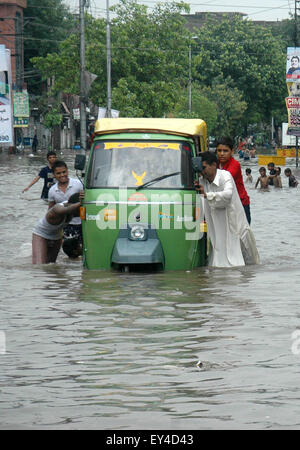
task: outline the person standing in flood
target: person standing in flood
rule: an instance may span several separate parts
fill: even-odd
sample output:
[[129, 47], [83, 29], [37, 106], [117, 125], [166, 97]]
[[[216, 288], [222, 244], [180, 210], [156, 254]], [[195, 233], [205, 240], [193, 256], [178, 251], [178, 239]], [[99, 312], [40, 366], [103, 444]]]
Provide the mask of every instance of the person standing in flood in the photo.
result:
[[80, 194], [78, 193], [71, 196], [67, 202], [54, 205], [53, 207], [49, 209], [44, 217], [38, 221], [33, 230], [32, 239], [32, 264], [43, 264], [54, 263], [56, 260], [61, 246], [63, 227], [74, 217], [79, 217], [80, 211]]
[[37, 134], [35, 133], [32, 144], [32, 149], [33, 153], [36, 153], [38, 144]]
[[289, 187], [297, 187], [298, 183], [299, 184], [297, 180], [294, 175], [293, 176], [290, 168], [286, 168], [284, 172], [285, 175], [288, 179], [288, 183]]
[[[48, 202], [49, 200], [49, 209], [53, 207], [57, 203], [64, 202], [68, 200], [70, 196], [76, 193], [80, 193], [84, 187], [79, 179], [69, 177], [69, 174], [67, 164], [63, 161], [56, 161], [53, 167], [53, 174], [57, 181], [57, 183], [52, 186], [49, 191]], [[69, 223], [64, 226], [64, 240], [71, 238], [76, 238], [80, 244], [82, 241], [82, 228], [81, 221], [80, 217], [76, 216]]]
[[30, 183], [27, 187], [23, 189], [22, 193], [23, 193], [29, 190], [34, 184], [38, 182], [41, 177], [44, 181], [43, 190], [42, 188], [41, 198], [46, 201], [48, 200], [48, 194], [49, 190], [54, 183], [54, 177], [52, 169], [54, 163], [56, 162], [57, 158], [56, 152], [52, 151], [47, 152], [47, 157], [48, 165], [42, 168], [39, 173]]
[[217, 140], [216, 148], [216, 152], [218, 160], [218, 168], [230, 172], [235, 182], [237, 190], [247, 218], [249, 225], [251, 222], [250, 203], [250, 199], [245, 188], [240, 163], [233, 158], [234, 150], [234, 145], [233, 140], [229, 137], [222, 137]]
[[204, 152], [201, 154], [202, 160], [202, 169], [201, 174], [203, 178], [202, 185], [195, 181], [195, 188], [204, 198], [204, 212], [207, 225], [207, 231], [211, 244], [211, 250], [209, 256], [209, 265], [216, 267], [228, 267], [243, 266], [246, 264], [259, 264], [259, 259], [254, 236], [251, 230], [242, 206], [233, 177], [228, 171], [217, 169], [218, 160], [215, 154], [211, 152]]

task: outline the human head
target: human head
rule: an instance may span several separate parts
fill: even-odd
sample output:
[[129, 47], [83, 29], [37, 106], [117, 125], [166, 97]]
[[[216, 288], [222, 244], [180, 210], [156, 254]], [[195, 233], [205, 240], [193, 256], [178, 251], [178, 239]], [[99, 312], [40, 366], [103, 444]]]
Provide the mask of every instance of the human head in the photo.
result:
[[295, 68], [299, 66], [299, 57], [295, 55], [293, 57], [292, 55], [291, 62], [291, 67]]
[[288, 178], [291, 174], [291, 169], [290, 168], [286, 168], [284, 172], [284, 173]]
[[220, 163], [224, 164], [232, 158], [234, 150], [234, 143], [232, 139], [229, 137], [226, 136], [219, 138], [216, 143], [216, 149], [217, 157]]
[[[63, 204], [66, 206], [66, 207], [80, 202], [80, 194], [78, 193], [76, 193], [71, 195], [66, 203]], [[80, 215], [80, 207], [78, 206], [74, 212], [71, 215], [75, 217], [79, 217]]]
[[52, 151], [49, 151], [47, 154], [47, 159], [50, 165], [53, 166], [53, 165], [57, 159], [57, 157], [56, 152]]
[[262, 174], [264, 173], [265, 174], [266, 172], [266, 168], [264, 167], [260, 167], [259, 169], [259, 173]]
[[251, 173], [251, 169], [250, 168], [246, 168], [246, 170], [245, 171], [247, 175], [250, 175]]
[[68, 169], [67, 165], [64, 161], [60, 160], [57, 160], [53, 166], [53, 172], [58, 168], [64, 167], [64, 168]]
[[208, 151], [200, 154], [202, 158], [202, 164], [203, 168], [201, 172], [202, 176], [208, 180], [213, 181], [215, 177], [217, 169], [218, 160], [216, 154], [213, 152]]
[[81, 255], [82, 255], [82, 244], [78, 238], [74, 237], [75, 238], [70, 238], [64, 239], [63, 243], [62, 248], [65, 254], [66, 254], [71, 258], [76, 258]]
[[60, 185], [65, 184], [69, 182], [68, 172], [68, 168], [65, 162], [60, 160], [56, 160], [52, 167], [53, 174]]
[[234, 148], [234, 143], [230, 136], [223, 136], [219, 138], [218, 138], [216, 142], [216, 147], [218, 147], [218, 145], [223, 145], [228, 146], [232, 151]]
[[273, 169], [274, 169], [275, 165], [273, 162], [269, 162], [267, 166], [269, 171]]
[[75, 193], [71, 195], [68, 200], [68, 203], [71, 204], [79, 203], [80, 201], [80, 195], [79, 193]]
[[275, 167], [275, 171], [277, 175], [280, 175], [281, 173], [281, 168], [279, 167]]

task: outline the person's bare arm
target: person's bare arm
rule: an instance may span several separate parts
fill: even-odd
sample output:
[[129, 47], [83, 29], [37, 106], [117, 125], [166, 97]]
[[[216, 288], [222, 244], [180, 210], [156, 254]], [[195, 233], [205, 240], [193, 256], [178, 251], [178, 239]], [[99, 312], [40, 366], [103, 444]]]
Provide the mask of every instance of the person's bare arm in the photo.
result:
[[27, 187], [23, 189], [22, 193], [24, 193], [26, 191], [30, 189], [30, 187], [34, 185], [35, 183], [39, 181], [40, 177], [41, 176], [36, 176]]
[[65, 206], [61, 204], [55, 204], [53, 208], [47, 212], [46, 217], [47, 221], [51, 224], [53, 225], [57, 225], [61, 223], [65, 215], [73, 215], [80, 205], [80, 202], [79, 202], [74, 204], [70, 204], [67, 206]]
[[55, 205], [55, 201], [50, 201], [48, 204], [48, 209], [50, 209]]

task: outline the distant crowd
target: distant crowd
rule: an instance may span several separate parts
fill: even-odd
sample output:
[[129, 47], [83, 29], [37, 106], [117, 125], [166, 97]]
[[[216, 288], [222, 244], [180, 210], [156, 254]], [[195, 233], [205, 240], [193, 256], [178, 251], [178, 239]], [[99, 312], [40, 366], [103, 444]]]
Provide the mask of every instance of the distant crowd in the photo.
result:
[[[276, 188], [282, 188], [281, 169], [280, 167], [276, 167], [274, 163], [270, 162], [267, 167], [269, 173], [267, 175], [267, 171], [265, 167], [259, 167], [259, 173], [260, 175], [257, 180], [255, 184], [255, 188], [259, 187], [264, 190], [268, 190], [269, 186], [273, 186]], [[293, 188], [297, 187], [299, 183], [296, 178], [292, 173], [291, 168], [286, 168], [284, 171], [285, 176], [288, 178], [288, 186]], [[246, 168], [245, 173], [245, 183], [249, 184], [253, 183], [253, 179], [252, 172], [250, 168]]]

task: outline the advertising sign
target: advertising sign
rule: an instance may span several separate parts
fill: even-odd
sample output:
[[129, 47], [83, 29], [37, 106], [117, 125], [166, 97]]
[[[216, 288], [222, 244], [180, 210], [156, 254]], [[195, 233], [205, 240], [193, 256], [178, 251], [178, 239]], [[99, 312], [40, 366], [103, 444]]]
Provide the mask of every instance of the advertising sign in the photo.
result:
[[13, 102], [14, 116], [17, 117], [27, 117], [27, 119], [30, 115], [29, 110], [29, 97], [27, 92], [15, 92], [13, 96]]
[[287, 50], [286, 74], [286, 80], [287, 82], [291, 82], [299, 80], [300, 83], [300, 47], [288, 47]]
[[288, 127], [287, 134], [290, 134], [296, 136], [300, 136], [300, 97], [287, 97], [286, 100], [286, 104], [288, 115]]
[[10, 50], [6, 49], [5, 45], [0, 45], [0, 145], [9, 145], [13, 144], [12, 112], [11, 103], [11, 61]]

